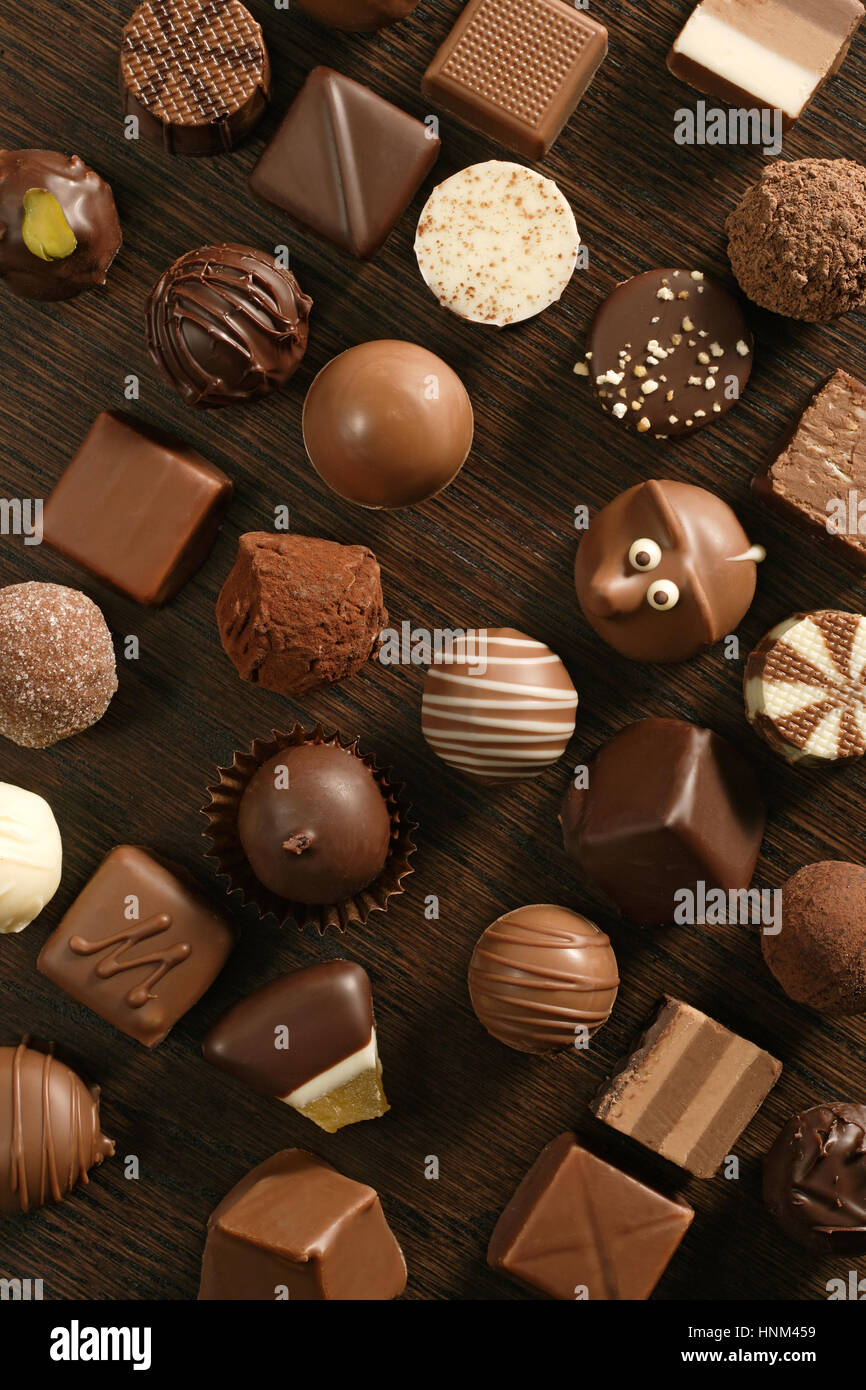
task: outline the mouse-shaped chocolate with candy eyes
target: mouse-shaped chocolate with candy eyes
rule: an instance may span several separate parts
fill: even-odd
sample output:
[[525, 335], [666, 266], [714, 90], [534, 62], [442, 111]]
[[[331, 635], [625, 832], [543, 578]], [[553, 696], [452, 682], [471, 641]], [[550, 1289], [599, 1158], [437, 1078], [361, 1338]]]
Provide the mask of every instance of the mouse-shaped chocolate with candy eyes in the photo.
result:
[[734, 513], [722, 500], [703, 488], [673, 481], [648, 480], [619, 495], [594, 518], [580, 544], [575, 565], [575, 584], [579, 604], [592, 628], [613, 648], [633, 660], [670, 663], [686, 660], [735, 630], [752, 602], [756, 586], [756, 564], [766, 556], [762, 547], [752, 545]]

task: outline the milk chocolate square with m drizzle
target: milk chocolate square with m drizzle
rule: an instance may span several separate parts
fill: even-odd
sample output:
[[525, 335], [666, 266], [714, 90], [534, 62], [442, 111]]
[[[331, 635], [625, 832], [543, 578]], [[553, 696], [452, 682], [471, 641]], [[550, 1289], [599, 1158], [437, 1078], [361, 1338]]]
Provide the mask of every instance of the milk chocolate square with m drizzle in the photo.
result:
[[145, 848], [123, 845], [111, 850], [45, 944], [38, 959], [38, 969], [72, 997], [145, 1046], [155, 1047], [207, 990], [223, 966], [235, 942], [234, 927], [211, 910], [179, 870], [168, 866]]

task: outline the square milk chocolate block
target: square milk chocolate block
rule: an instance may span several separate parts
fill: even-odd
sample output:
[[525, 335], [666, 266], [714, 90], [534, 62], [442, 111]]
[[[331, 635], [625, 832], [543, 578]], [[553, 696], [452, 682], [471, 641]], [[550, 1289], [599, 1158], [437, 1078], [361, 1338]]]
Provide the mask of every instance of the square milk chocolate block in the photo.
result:
[[178, 1019], [196, 1003], [220, 972], [235, 942], [235, 928], [218, 916], [186, 881], [182, 870], [173, 870], [144, 848], [124, 845], [111, 850], [42, 948], [37, 964], [40, 971], [79, 1002], [134, 1039], [151, 1048], [163, 1040]]
[[866, 515], [861, 515], [860, 502], [866, 504], [866, 385], [839, 369], [816, 392], [778, 457], [754, 480], [754, 491], [763, 501], [791, 519], [821, 534], [839, 555], [860, 569], [866, 569]]
[[539, 160], [552, 145], [589, 86], [607, 51], [607, 30], [566, 0], [470, 0], [424, 75], [421, 91], [440, 106], [529, 160]]
[[580, 1146], [569, 1131], [548, 1144], [523, 1180], [496, 1225], [488, 1250], [488, 1264], [518, 1282], [557, 1300], [645, 1300], [652, 1293], [695, 1215], [687, 1204], [667, 1198]]
[[293, 220], [361, 260], [375, 256], [439, 156], [440, 142], [427, 126], [362, 85], [326, 67], [313, 68], [249, 177], [250, 190], [258, 197], [287, 213]]
[[344, 1177], [326, 1162], [300, 1149], [281, 1151], [255, 1168], [229, 1192], [210, 1216], [198, 1297], [200, 1301], [239, 1300], [343, 1301], [396, 1299], [403, 1291], [407, 1280], [403, 1254], [385, 1219], [378, 1196], [372, 1188]]
[[665, 996], [655, 1016], [590, 1107], [599, 1119], [700, 1178], [712, 1178], [777, 1081], [783, 1066], [770, 1054], [681, 1001]]
[[670, 71], [691, 86], [734, 107], [781, 110], [785, 129], [796, 121], [823, 84], [837, 71], [864, 16], [861, 0], [701, 0], [677, 38], [667, 60]]
[[229, 477], [186, 444], [117, 412], [101, 412], [47, 500], [43, 519], [45, 540], [107, 584], [142, 604], [161, 605], [174, 595], [207, 558], [234, 490]]

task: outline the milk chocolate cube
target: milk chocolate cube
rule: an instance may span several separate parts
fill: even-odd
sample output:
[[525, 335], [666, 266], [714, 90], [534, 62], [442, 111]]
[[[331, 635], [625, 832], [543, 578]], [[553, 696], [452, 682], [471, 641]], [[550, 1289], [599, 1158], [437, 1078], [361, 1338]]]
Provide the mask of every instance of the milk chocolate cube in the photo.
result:
[[230, 1191], [209, 1218], [198, 1300], [387, 1300], [399, 1297], [406, 1285], [406, 1269], [402, 1252], [385, 1219], [378, 1196], [372, 1188], [344, 1177], [326, 1162], [300, 1149], [282, 1151], [255, 1168]]
[[839, 68], [865, 12], [859, 0], [740, 0], [701, 0], [676, 40], [668, 57], [669, 71], [699, 91], [715, 96], [733, 107], [780, 109], [786, 129], [797, 120], [818, 90]]
[[584, 1149], [569, 1131], [548, 1144], [524, 1178], [496, 1225], [488, 1250], [488, 1263], [512, 1279], [552, 1298], [562, 1300], [647, 1300], [693, 1220], [694, 1212], [687, 1204], [669, 1199]]
[[592, 1103], [594, 1114], [608, 1125], [701, 1178], [712, 1178], [778, 1079], [783, 1067], [774, 1057], [687, 1004], [666, 996], [650, 1023]]
[[98, 579], [140, 603], [157, 607], [173, 597], [207, 558], [234, 489], [228, 476], [185, 443], [119, 413], [101, 412], [45, 504], [43, 521], [44, 537], [49, 544], [95, 575]]
[[211, 909], [180, 869], [167, 865], [146, 849], [125, 845], [111, 850], [46, 942], [37, 961], [38, 969], [67, 993], [126, 1034], [149, 1047], [155, 1047], [213, 983], [235, 943], [235, 928]]
[[640, 925], [659, 925], [677, 920], [690, 894], [697, 911], [702, 892], [721, 889], [728, 892], [748, 889], [754, 872], [765, 825], [765, 804], [751, 768], [736, 749], [714, 733], [684, 721], [649, 717], [625, 728], [603, 745], [589, 766], [588, 785], [572, 785], [567, 791], [560, 815], [565, 848], [591, 882], [616, 903], [624, 915]]

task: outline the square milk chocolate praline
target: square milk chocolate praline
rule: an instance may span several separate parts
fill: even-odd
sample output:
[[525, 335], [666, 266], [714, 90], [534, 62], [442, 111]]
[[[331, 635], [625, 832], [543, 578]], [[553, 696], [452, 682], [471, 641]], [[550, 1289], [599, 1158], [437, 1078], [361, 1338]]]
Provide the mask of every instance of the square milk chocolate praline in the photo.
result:
[[328, 1163], [300, 1149], [282, 1151], [255, 1168], [231, 1190], [210, 1216], [198, 1297], [200, 1301], [241, 1300], [339, 1301], [388, 1300], [398, 1297], [406, 1286], [406, 1268], [402, 1252], [385, 1218], [378, 1195], [372, 1188], [343, 1176]]
[[693, 1219], [694, 1211], [685, 1203], [670, 1199], [593, 1154], [577, 1142], [573, 1133], [565, 1132], [548, 1144], [528, 1171], [496, 1224], [488, 1250], [488, 1265], [520, 1283], [552, 1299], [601, 1301], [646, 1300], [652, 1293]]
[[684, 889], [699, 895], [699, 883], [709, 890], [748, 890], [754, 873], [765, 826], [766, 808], [756, 777], [738, 750], [711, 731], [681, 720], [647, 718], [625, 728], [601, 747], [588, 767], [587, 785], [570, 785], [560, 815], [565, 849], [591, 883], [600, 890], [634, 923], [650, 926], [675, 922]]
[[207, 558], [232, 495], [233, 484], [226, 474], [185, 443], [120, 413], [101, 412], [44, 505], [44, 540], [107, 584], [142, 604], [157, 606], [172, 598]]
[[157, 1045], [212, 984], [236, 942], [234, 927], [215, 913], [186, 879], [184, 871], [168, 866], [145, 848], [123, 845], [111, 850], [42, 948], [37, 964], [39, 970], [67, 993], [121, 1031], [150, 1048]]
[[371, 89], [325, 66], [312, 69], [248, 179], [253, 195], [287, 213], [296, 222], [363, 261], [374, 256], [408, 206], [439, 154], [440, 140], [427, 125], [376, 94]]

